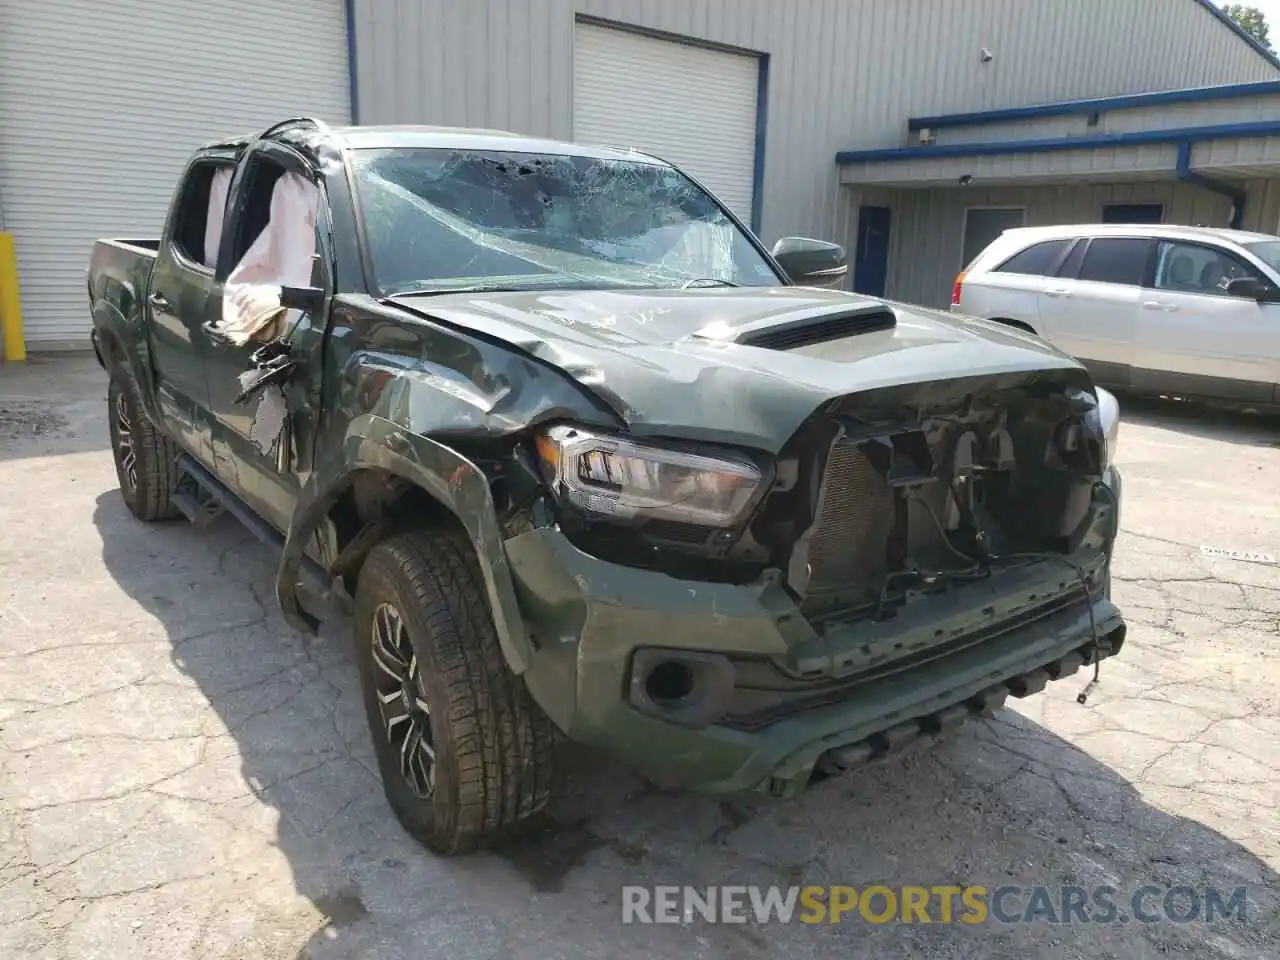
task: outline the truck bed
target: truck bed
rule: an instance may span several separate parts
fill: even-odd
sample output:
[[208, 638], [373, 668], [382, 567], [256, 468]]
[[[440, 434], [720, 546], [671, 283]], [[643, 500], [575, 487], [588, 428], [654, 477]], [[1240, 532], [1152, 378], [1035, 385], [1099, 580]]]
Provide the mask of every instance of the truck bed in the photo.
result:
[[96, 241], [93, 246], [87, 272], [87, 293], [93, 318], [95, 350], [99, 342], [98, 329], [106, 318], [103, 314], [108, 311], [116, 312], [126, 319], [140, 322], [145, 310], [144, 303], [151, 271], [158, 253], [160, 243], [158, 239], [131, 239], [108, 239]]

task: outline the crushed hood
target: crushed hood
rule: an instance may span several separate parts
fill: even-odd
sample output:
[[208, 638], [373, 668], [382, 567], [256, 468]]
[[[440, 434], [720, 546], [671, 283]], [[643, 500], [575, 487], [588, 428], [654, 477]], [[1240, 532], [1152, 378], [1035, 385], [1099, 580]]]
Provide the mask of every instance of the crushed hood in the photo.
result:
[[[417, 314], [505, 341], [559, 368], [609, 403], [634, 433], [734, 443], [776, 453], [820, 404], [844, 395], [901, 385], [971, 377], [1082, 369], [1078, 363], [1032, 335], [986, 321], [862, 297], [848, 292], [794, 287], [624, 291], [546, 291], [403, 295], [388, 301]], [[837, 324], [824, 324], [838, 335], [784, 350], [747, 344], [765, 331], [825, 326], [822, 321], [888, 310], [896, 321], [840, 336]]]

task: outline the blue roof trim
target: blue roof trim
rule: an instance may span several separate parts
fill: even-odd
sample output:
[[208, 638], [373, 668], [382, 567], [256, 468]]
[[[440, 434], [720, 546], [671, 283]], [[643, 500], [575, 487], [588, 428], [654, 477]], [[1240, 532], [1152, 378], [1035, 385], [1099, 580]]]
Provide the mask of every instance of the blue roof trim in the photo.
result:
[[840, 165], [863, 162], [904, 161], [908, 160], [1008, 155], [1158, 144], [1174, 144], [1245, 137], [1280, 136], [1280, 120], [1266, 121], [1059, 138], [935, 145], [914, 147], [843, 151], [836, 154], [836, 163]]
[[1235, 21], [1231, 18], [1212, 0], [1196, 0], [1200, 5], [1208, 10], [1220, 21], [1226, 25], [1272, 65], [1280, 69], [1280, 61], [1274, 53], [1251, 36]]
[[908, 118], [909, 131], [980, 125], [1037, 118], [1074, 115], [1086, 115], [1111, 110], [1133, 109], [1170, 104], [1222, 100], [1280, 93], [1280, 80], [1274, 80], [1193, 88], [1100, 98], [1063, 101], [1053, 103], [975, 112]]

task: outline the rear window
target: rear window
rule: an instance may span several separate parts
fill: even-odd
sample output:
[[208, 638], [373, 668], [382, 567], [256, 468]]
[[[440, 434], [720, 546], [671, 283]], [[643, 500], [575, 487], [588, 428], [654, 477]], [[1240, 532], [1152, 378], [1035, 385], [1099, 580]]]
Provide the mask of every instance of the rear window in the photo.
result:
[[1084, 280], [1139, 286], [1144, 282], [1152, 241], [1138, 238], [1110, 237], [1095, 237], [1090, 243], [1080, 267], [1078, 278]]
[[222, 219], [221, 207], [225, 206], [226, 190], [232, 169], [230, 164], [212, 159], [198, 159], [192, 165], [181, 188], [179, 198], [169, 230], [170, 245], [190, 264], [212, 268], [215, 264]]
[[1051, 276], [1070, 243], [1068, 238], [1037, 243], [1019, 252], [999, 266], [995, 272], [1026, 275]]

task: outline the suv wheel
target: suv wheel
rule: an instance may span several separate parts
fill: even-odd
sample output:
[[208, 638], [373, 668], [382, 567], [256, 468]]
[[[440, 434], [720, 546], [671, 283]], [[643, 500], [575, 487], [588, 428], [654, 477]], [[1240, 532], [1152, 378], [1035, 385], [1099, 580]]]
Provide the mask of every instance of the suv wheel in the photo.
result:
[[139, 519], [149, 521], [175, 518], [181, 514], [170, 499], [176, 488], [176, 461], [178, 450], [172, 440], [160, 432], [147, 417], [142, 407], [136, 382], [126, 367], [118, 364], [111, 371], [108, 395], [109, 432], [115, 465], [122, 496], [129, 510]]
[[396, 536], [374, 547], [360, 571], [355, 601], [355, 641], [368, 721], [387, 800], [405, 829], [435, 853], [448, 856], [466, 853], [508, 837], [548, 804], [552, 786], [553, 726], [529, 695], [523, 681], [509, 671], [501, 651], [474, 555], [466, 538], [451, 532], [416, 532]]

